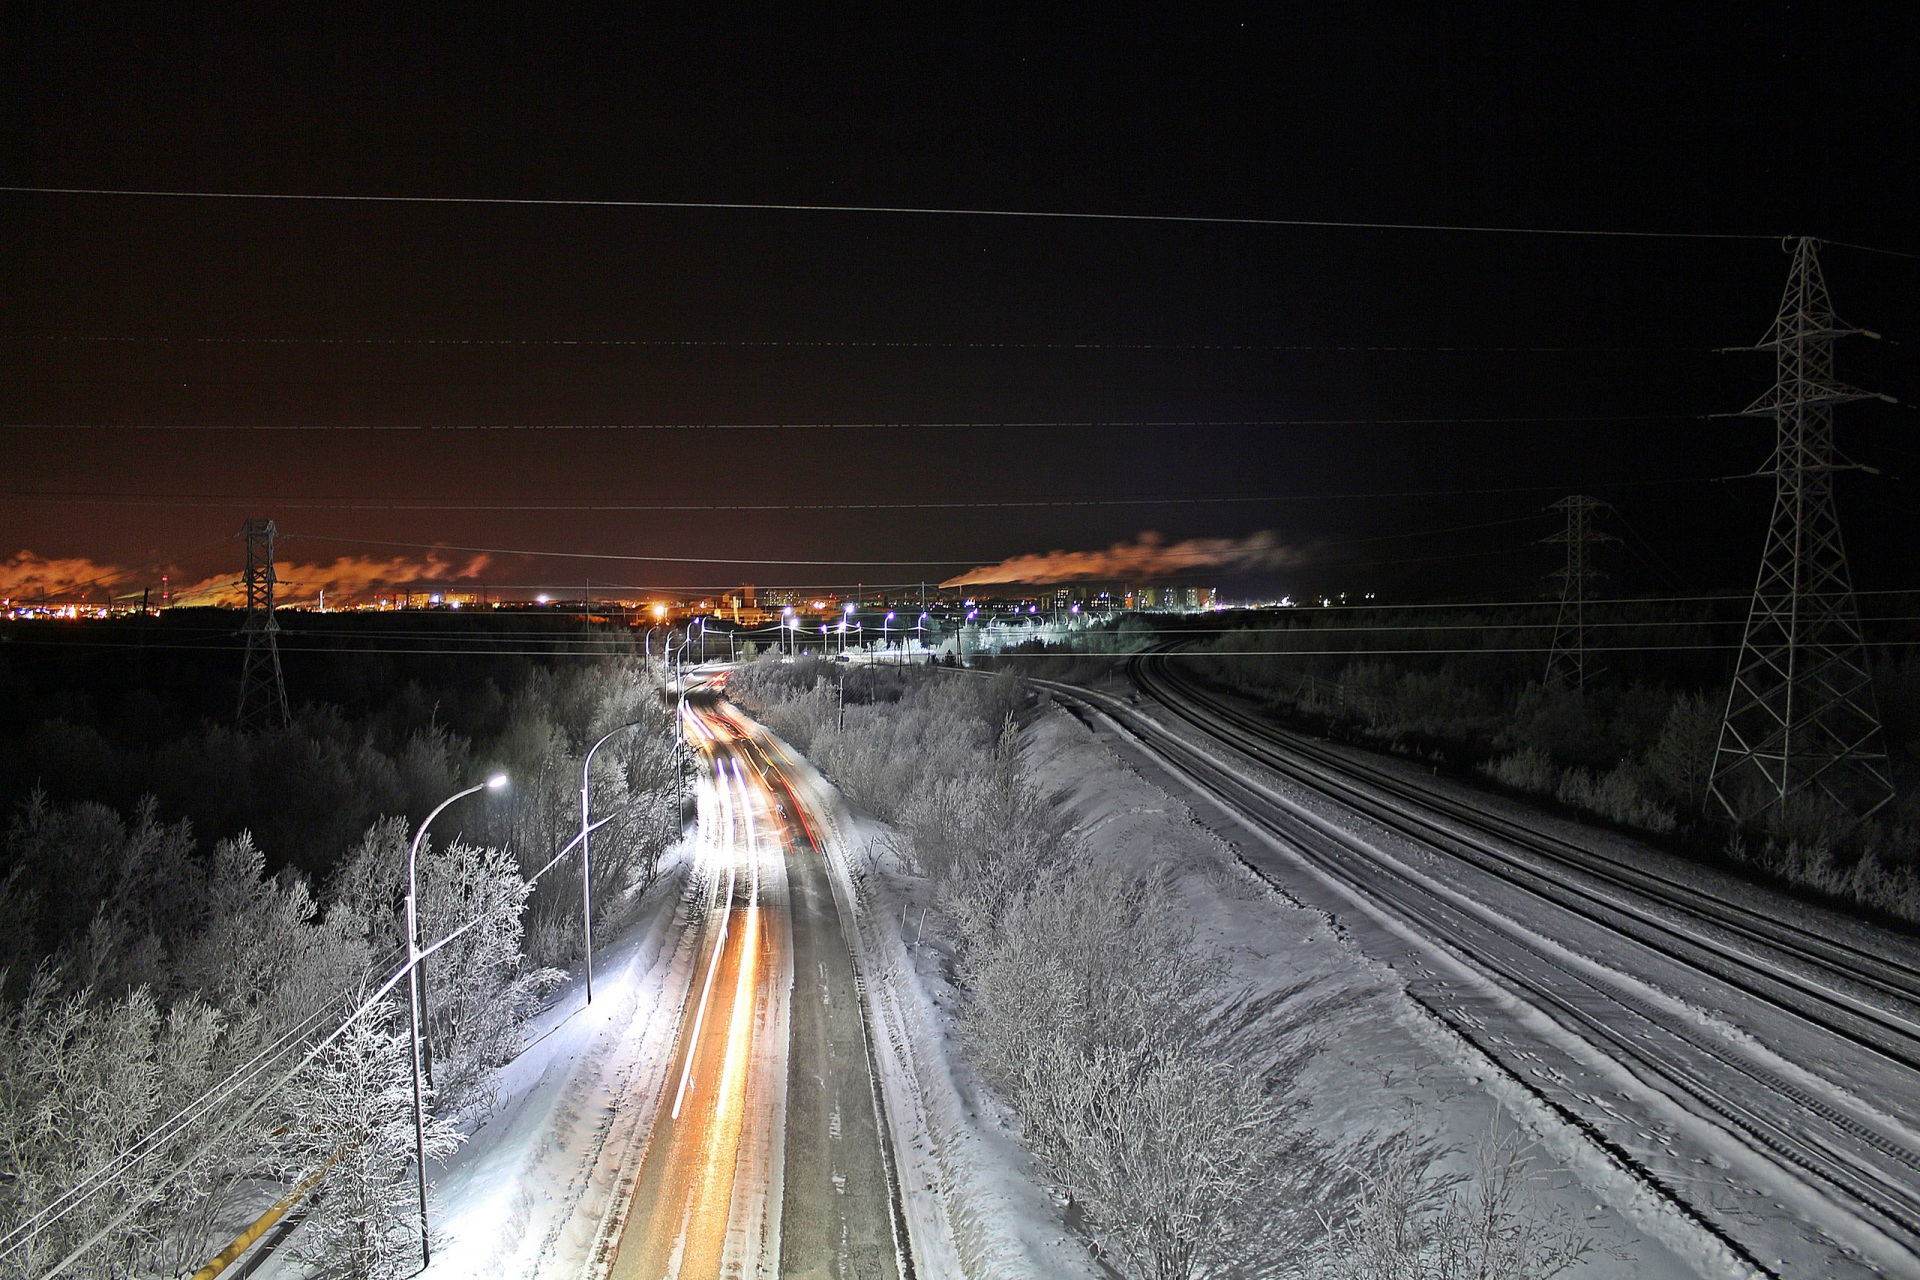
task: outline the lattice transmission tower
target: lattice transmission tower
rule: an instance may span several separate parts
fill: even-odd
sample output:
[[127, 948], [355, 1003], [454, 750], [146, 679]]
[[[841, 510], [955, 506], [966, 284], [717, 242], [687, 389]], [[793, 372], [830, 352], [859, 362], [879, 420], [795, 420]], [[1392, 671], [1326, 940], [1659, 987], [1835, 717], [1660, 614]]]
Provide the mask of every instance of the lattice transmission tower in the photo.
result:
[[246, 645], [237, 714], [237, 726], [244, 731], [267, 727], [286, 727], [291, 719], [277, 643], [278, 625], [274, 612], [275, 595], [274, 544], [277, 529], [273, 520], [249, 519], [242, 525], [246, 548], [246, 564], [243, 584], [247, 611], [242, 631]]
[[1594, 596], [1594, 586], [1603, 575], [1592, 565], [1592, 547], [1619, 539], [1594, 530], [1592, 522], [1594, 511], [1608, 509], [1608, 504], [1589, 496], [1571, 495], [1547, 508], [1565, 513], [1566, 525], [1564, 531], [1541, 540], [1545, 543], [1566, 545], [1566, 567], [1548, 576], [1561, 580], [1561, 596], [1545, 677], [1547, 687], [1578, 690], [1595, 671], [1589, 669], [1587, 661], [1586, 630], [1586, 605]]
[[1777, 479], [1774, 508], [1707, 791], [1735, 821], [1745, 821], [1803, 796], [1820, 796], [1863, 818], [1894, 798], [1834, 497], [1833, 474], [1853, 467], [1834, 447], [1833, 406], [1874, 396], [1833, 379], [1833, 339], [1869, 331], [1845, 327], [1835, 318], [1812, 238], [1792, 242], [1793, 264], [1778, 316], [1757, 349], [1776, 353], [1777, 382], [1743, 413], [1775, 419], [1777, 444], [1769, 463], [1757, 473]]

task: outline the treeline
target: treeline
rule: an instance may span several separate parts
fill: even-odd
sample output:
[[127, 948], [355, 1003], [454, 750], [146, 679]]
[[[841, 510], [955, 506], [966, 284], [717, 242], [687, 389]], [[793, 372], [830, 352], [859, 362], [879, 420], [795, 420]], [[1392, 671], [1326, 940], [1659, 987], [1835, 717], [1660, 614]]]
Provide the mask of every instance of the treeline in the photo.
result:
[[[191, 819], [196, 830], [215, 840], [251, 830], [275, 869], [290, 863], [318, 876], [377, 817], [389, 813], [419, 820], [473, 769], [521, 762], [499, 748], [536, 738], [549, 723], [577, 738], [605, 695], [601, 673], [638, 662], [626, 635], [530, 631], [533, 619], [450, 615], [288, 615], [283, 643], [293, 727], [248, 735], [233, 729], [240, 661], [227, 612], [182, 610], [162, 618], [60, 627], [0, 626], [0, 799], [7, 813], [38, 790], [57, 803], [94, 800], [126, 813], [150, 795], [167, 815]], [[575, 656], [541, 656], [541, 647], [557, 647]]]
[[[430, 1145], [443, 1158], [457, 1138], [453, 1123], [487, 1108], [491, 1071], [518, 1051], [521, 1027], [580, 947], [579, 860], [567, 859], [536, 886], [529, 879], [578, 834], [582, 753], [604, 733], [632, 724], [595, 758], [593, 816], [615, 818], [594, 835], [596, 928], [611, 930], [633, 909], [678, 826], [670, 711], [659, 694], [659, 673], [630, 658], [562, 667], [520, 666], [516, 682], [473, 705], [435, 699], [415, 681], [391, 704], [360, 712], [307, 704], [289, 729], [248, 736], [205, 722], [170, 740], [141, 744], [107, 727], [51, 716], [14, 739], [15, 760], [64, 742], [96, 772], [60, 775], [63, 795], [38, 787], [12, 806], [0, 858], [0, 1275], [36, 1276], [77, 1248], [93, 1272], [177, 1274], [200, 1266], [230, 1235], [235, 1210], [317, 1175], [321, 1190], [300, 1240], [329, 1266], [354, 1277], [396, 1275], [418, 1242], [405, 1207], [413, 1140], [405, 983], [367, 999], [403, 960], [407, 850], [424, 811], [497, 768], [510, 772], [508, 789], [474, 795], [436, 822], [417, 871], [423, 941], [466, 930], [427, 964], [426, 1046], [433, 1087]], [[263, 821], [268, 832], [293, 832], [300, 857], [280, 856], [246, 824], [285, 791], [298, 796], [303, 825]], [[85, 795], [90, 779], [108, 798], [153, 783], [125, 809]], [[210, 843], [186, 810], [232, 825]], [[478, 740], [449, 726], [491, 728]]]
[[1200, 942], [1163, 876], [1130, 872], [1072, 830], [1038, 786], [1018, 747], [1017, 718], [1035, 713], [1037, 702], [1012, 670], [988, 678], [946, 671], [761, 662], [735, 678], [730, 692], [801, 749], [855, 802], [893, 825], [927, 886], [953, 953], [965, 1049], [976, 1068], [1019, 1117], [1026, 1145], [1077, 1203], [1107, 1264], [1131, 1278], [1167, 1280], [1222, 1274], [1495, 1278], [1555, 1276], [1591, 1251], [1591, 1242], [1570, 1220], [1534, 1201], [1527, 1175], [1530, 1154], [1512, 1141], [1490, 1143], [1477, 1176], [1462, 1182], [1442, 1172], [1441, 1153], [1419, 1133], [1376, 1133], [1343, 1155], [1299, 1122], [1296, 1087], [1303, 1058], [1275, 1055], [1270, 1021], [1255, 1032], [1223, 957]]
[[1890, 647], [1874, 666], [1873, 677], [1900, 799], [1869, 821], [1859, 824], [1833, 807], [1808, 800], [1743, 829], [1730, 827], [1706, 796], [1733, 657], [1726, 651], [1687, 651], [1707, 638], [1738, 643], [1738, 620], [1715, 616], [1706, 604], [1667, 607], [1663, 616], [1617, 616], [1596, 609], [1594, 644], [1619, 650], [1589, 657], [1597, 672], [1582, 689], [1547, 686], [1540, 649], [1551, 642], [1551, 613], [1456, 610], [1437, 620], [1431, 611], [1305, 611], [1288, 622], [1194, 638], [1185, 660], [1197, 674], [1278, 714], [1355, 740], [1476, 770], [1498, 784], [1658, 836], [1703, 858], [1739, 861], [1788, 882], [1901, 919], [1920, 922], [1920, 656]]

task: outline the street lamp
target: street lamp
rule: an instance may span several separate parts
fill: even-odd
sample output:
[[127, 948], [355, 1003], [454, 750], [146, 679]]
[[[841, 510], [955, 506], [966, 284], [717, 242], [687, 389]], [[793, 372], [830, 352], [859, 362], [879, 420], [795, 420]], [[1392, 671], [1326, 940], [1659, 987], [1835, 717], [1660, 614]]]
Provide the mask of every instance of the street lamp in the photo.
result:
[[405, 908], [405, 920], [409, 952], [410, 984], [410, 1021], [419, 1203], [423, 1266], [430, 1262], [430, 1252], [424, 1143], [423, 1067], [421, 1025], [425, 991], [418, 923], [417, 859], [429, 825], [438, 814], [457, 801], [482, 790], [499, 790], [507, 784], [507, 774], [499, 773], [491, 776], [484, 782], [455, 793], [434, 809], [421, 824], [410, 847], [408, 858], [408, 887]]
[[626, 730], [641, 727], [644, 721], [636, 721], [615, 728], [590, 747], [583, 762], [581, 796], [581, 821], [582, 873], [583, 931], [586, 1003], [590, 1005], [592, 1000], [593, 982], [591, 936], [591, 915], [589, 821], [589, 786], [591, 762], [595, 753], [615, 736]]
[[885, 615], [882, 626], [883, 635], [882, 642], [882, 650], [883, 654], [886, 652], [888, 643], [887, 634], [889, 626], [895, 617], [894, 611], [888, 611]]

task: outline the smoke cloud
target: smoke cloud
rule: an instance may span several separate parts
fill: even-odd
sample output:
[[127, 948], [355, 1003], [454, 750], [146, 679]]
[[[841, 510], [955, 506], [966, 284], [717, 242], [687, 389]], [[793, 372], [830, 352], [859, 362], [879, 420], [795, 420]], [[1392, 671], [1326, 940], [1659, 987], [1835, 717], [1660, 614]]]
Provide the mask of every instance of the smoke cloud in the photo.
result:
[[[430, 552], [422, 559], [400, 558], [340, 557], [327, 564], [302, 564], [286, 561], [276, 561], [276, 599], [287, 602], [310, 602], [323, 591], [330, 599], [343, 603], [375, 595], [383, 590], [416, 584], [451, 583], [474, 580], [492, 561], [487, 554], [475, 554], [461, 561]], [[175, 591], [175, 605], [243, 605], [244, 593], [239, 575], [220, 575]]]
[[1196, 538], [1169, 544], [1158, 533], [1147, 531], [1130, 543], [1115, 543], [1104, 550], [1075, 552], [1061, 550], [1016, 556], [994, 565], [976, 567], [940, 584], [945, 588], [1006, 583], [1044, 584], [1096, 579], [1153, 579], [1196, 569], [1239, 571], [1270, 570], [1300, 564], [1305, 556], [1299, 549], [1282, 543], [1273, 532], [1263, 531], [1244, 538]]
[[[313, 601], [323, 589], [329, 598], [344, 603], [372, 596], [383, 590], [413, 584], [454, 583], [476, 579], [492, 562], [486, 553], [456, 559], [433, 551], [421, 558], [339, 557], [328, 563], [276, 562], [277, 598], [288, 603]], [[55, 600], [97, 600], [104, 589], [122, 598], [144, 586], [158, 587], [164, 568], [150, 567], [135, 570], [82, 557], [48, 558], [23, 549], [0, 563], [0, 597], [20, 601]], [[238, 570], [185, 583], [174, 567], [174, 605], [239, 605], [245, 601]]]
[[38, 600], [44, 594], [48, 598], [72, 598], [89, 591], [95, 599], [102, 588], [119, 589], [117, 585], [125, 575], [125, 570], [115, 565], [98, 563], [84, 557], [46, 558], [24, 548], [0, 564], [0, 598], [19, 600]]

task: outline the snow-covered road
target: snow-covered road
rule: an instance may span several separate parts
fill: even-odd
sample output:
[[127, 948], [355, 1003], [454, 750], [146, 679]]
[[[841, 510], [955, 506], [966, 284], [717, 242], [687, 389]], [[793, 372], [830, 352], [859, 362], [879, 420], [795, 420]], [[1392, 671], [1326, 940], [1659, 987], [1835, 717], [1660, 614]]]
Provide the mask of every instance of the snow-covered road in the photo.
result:
[[686, 726], [703, 762], [701, 841], [692, 874], [705, 893], [694, 972], [662, 1097], [637, 1164], [602, 1232], [595, 1271], [614, 1280], [656, 1280], [663, 1277], [817, 1275], [901, 1276], [904, 1240], [851, 955], [808, 803], [786, 777], [777, 747], [736, 708], [710, 695], [687, 700]]
[[1497, 1092], [1556, 1140], [1557, 1154], [1640, 1224], [1709, 1274], [1920, 1275], [1920, 951], [1905, 940], [1834, 918], [1598, 832], [1551, 820], [1381, 762], [1281, 733], [1159, 663], [1138, 670], [1146, 702], [1078, 691], [1079, 711], [1126, 739], [1136, 755], [1210, 801], [1254, 869], [1296, 897], [1334, 914], [1363, 951], [1398, 968], [1442, 1035], [1485, 1062]]

